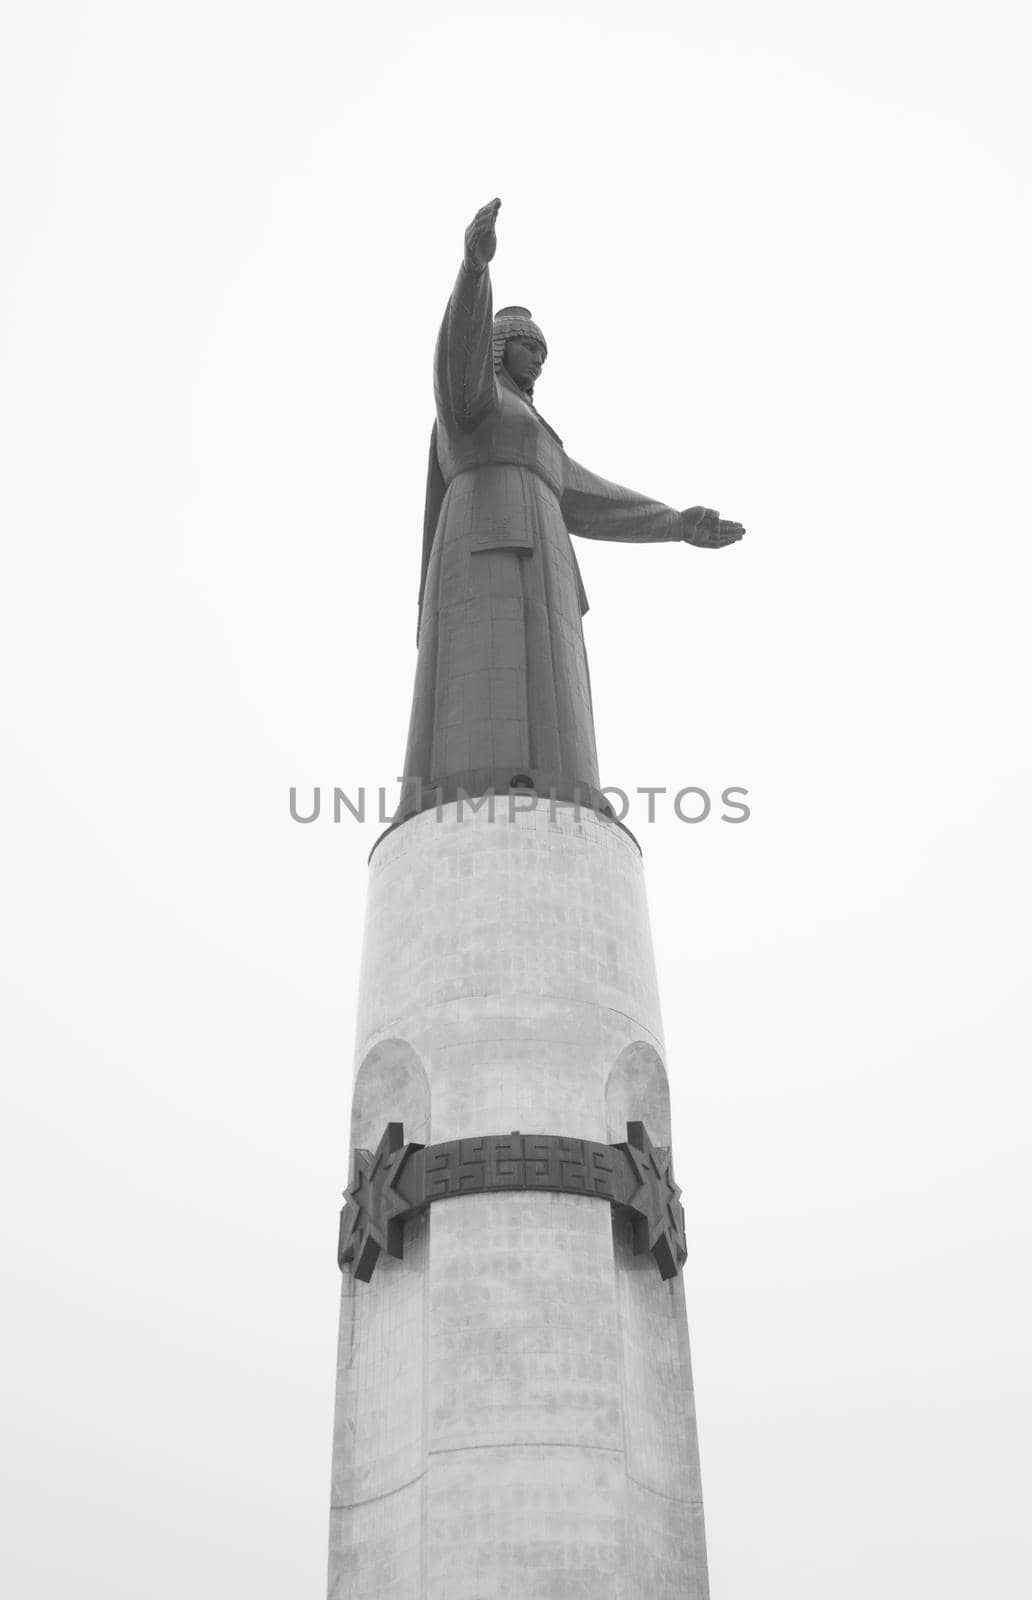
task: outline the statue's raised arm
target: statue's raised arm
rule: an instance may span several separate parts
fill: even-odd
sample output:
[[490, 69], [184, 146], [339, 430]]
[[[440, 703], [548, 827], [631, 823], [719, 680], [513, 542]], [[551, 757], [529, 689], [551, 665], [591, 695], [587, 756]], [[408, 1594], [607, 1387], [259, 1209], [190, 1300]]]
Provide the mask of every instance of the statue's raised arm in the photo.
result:
[[436, 425], [432, 436], [427, 491], [416, 683], [405, 768], [407, 790], [403, 815], [447, 799], [529, 786], [563, 799], [601, 800], [581, 617], [588, 607], [570, 535], [638, 543], [680, 541], [715, 550], [739, 541], [745, 530], [703, 506], [681, 511], [595, 475], [568, 456], [557, 433], [535, 409], [535, 387], [549, 352], [544, 335], [526, 307], [512, 304], [494, 314], [489, 266], [496, 253], [499, 198], [480, 207], [465, 231], [463, 261], [442, 322], [435, 355]]
[[440, 328], [435, 361], [435, 392], [439, 424], [466, 433], [472, 432], [495, 405], [492, 296], [488, 264], [496, 252], [495, 220], [501, 203], [497, 198], [480, 209], [466, 231], [463, 261]]
[[476, 272], [482, 271], [493, 258], [497, 247], [496, 222], [501, 205], [500, 199], [495, 198], [480, 209], [467, 229], [465, 236], [465, 260], [470, 269]]

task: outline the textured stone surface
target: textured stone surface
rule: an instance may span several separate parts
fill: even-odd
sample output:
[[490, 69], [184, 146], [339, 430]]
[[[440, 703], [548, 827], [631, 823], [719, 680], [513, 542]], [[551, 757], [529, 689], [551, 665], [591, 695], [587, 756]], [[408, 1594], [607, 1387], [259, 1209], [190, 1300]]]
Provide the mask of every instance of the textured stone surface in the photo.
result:
[[[408, 1228], [403, 1261], [382, 1256], [369, 1284], [344, 1275], [334, 1465], [330, 1600], [483, 1600], [518, 1595], [705, 1600], [707, 1589], [687, 1330], [680, 1279], [663, 1281], [650, 1258], [633, 1256], [630, 1229], [590, 1196], [523, 1192], [474, 1194], [437, 1204]], [[604, 1142], [623, 1137], [627, 1120], [644, 1120], [657, 1143], [670, 1141], [660, 1019], [640, 856], [632, 840], [613, 824], [566, 806], [510, 813], [501, 801], [493, 816], [426, 812], [386, 836], [372, 858], [361, 991], [352, 1143], [374, 1149], [387, 1120], [403, 1120], [406, 1138], [428, 1143], [506, 1129], [543, 1130]]]

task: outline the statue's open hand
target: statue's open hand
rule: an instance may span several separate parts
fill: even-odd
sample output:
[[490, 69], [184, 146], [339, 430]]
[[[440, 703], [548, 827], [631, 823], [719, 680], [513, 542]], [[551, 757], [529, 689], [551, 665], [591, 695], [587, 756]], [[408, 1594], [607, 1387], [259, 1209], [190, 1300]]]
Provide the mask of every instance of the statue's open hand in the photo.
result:
[[465, 237], [465, 252], [468, 265], [478, 271], [483, 270], [494, 256], [497, 242], [495, 228], [496, 219], [501, 203], [500, 199], [495, 198], [480, 209], [466, 230]]
[[685, 542], [704, 548], [720, 548], [738, 541], [744, 536], [745, 530], [740, 523], [720, 519], [718, 512], [704, 507], [694, 507], [683, 513], [686, 528], [683, 537]]

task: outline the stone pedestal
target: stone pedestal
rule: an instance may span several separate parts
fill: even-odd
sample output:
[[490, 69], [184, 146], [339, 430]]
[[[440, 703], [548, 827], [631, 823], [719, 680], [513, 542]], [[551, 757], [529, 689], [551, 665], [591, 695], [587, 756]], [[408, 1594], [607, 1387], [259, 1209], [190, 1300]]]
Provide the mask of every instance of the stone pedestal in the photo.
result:
[[[681, 1276], [663, 1280], [651, 1255], [634, 1253], [630, 1220], [597, 1196], [522, 1191], [462, 1194], [439, 1202], [405, 1226], [403, 1260], [382, 1254], [368, 1283], [344, 1269], [333, 1468], [329, 1600], [640, 1600], [707, 1600], [708, 1588], [687, 1326]], [[388, 1121], [403, 1121], [405, 1139], [423, 1144], [514, 1131], [607, 1142], [625, 1140], [627, 1121], [643, 1121], [655, 1145], [670, 1145], [667, 1082], [641, 857], [630, 835], [592, 812], [523, 795], [471, 813], [468, 805], [423, 813], [385, 835], [372, 856], [360, 999], [351, 1145], [374, 1150]]]

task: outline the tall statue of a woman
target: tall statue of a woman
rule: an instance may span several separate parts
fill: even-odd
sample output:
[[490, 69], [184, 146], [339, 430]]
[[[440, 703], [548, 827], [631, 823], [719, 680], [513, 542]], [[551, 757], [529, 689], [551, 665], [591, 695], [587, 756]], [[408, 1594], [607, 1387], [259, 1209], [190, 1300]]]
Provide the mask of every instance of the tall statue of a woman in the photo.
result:
[[534, 408], [534, 387], [548, 352], [545, 338], [524, 307], [510, 306], [494, 314], [488, 265], [495, 253], [498, 198], [480, 209], [466, 232], [464, 260], [443, 319], [435, 357], [436, 426], [431, 440], [418, 631], [418, 661], [400, 817], [456, 797], [529, 788], [558, 799], [598, 804], [598, 770], [588, 672], [581, 619], [588, 607], [570, 536], [629, 542], [682, 541], [705, 548], [720, 548], [741, 539], [744, 529], [702, 506], [681, 512], [599, 477], [567, 456], [561, 440]]

